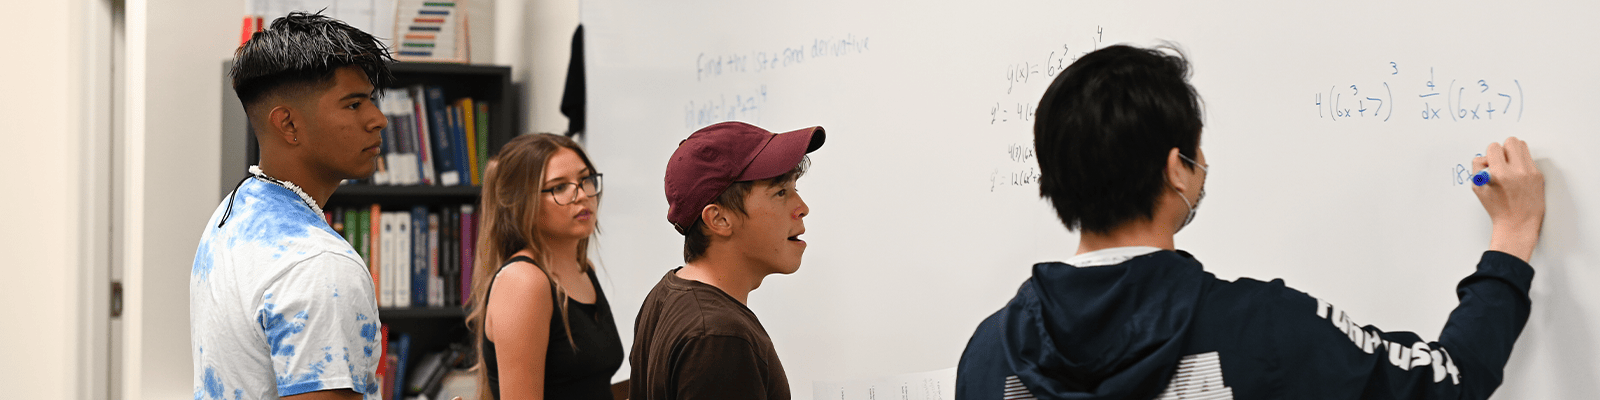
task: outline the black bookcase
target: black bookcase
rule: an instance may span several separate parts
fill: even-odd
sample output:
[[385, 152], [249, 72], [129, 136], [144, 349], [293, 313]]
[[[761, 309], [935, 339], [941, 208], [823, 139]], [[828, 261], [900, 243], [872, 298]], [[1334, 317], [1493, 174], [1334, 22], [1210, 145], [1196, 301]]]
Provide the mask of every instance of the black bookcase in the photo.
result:
[[[489, 102], [488, 153], [491, 157], [515, 135], [520, 123], [517, 91], [511, 81], [511, 68], [506, 66], [418, 63], [398, 63], [390, 66], [395, 81], [385, 87], [436, 86], [442, 88], [446, 102], [465, 97]], [[442, 308], [386, 307], [379, 310], [381, 321], [389, 327], [389, 340], [394, 343], [402, 333], [410, 334], [412, 342], [409, 352], [413, 364], [423, 355], [444, 350], [454, 343], [470, 343], [470, 335], [464, 323], [465, 311], [463, 307], [451, 306]], [[431, 208], [478, 203], [481, 188], [474, 186], [386, 186], [357, 181], [340, 186], [323, 209], [370, 207], [376, 203], [385, 211], [407, 210], [416, 205], [425, 205]], [[256, 164], [259, 157], [256, 140], [249, 130], [248, 121], [229, 83], [225, 83], [223, 96], [223, 190], [228, 191], [245, 176], [247, 167]], [[223, 68], [225, 82], [229, 65], [225, 62]]]

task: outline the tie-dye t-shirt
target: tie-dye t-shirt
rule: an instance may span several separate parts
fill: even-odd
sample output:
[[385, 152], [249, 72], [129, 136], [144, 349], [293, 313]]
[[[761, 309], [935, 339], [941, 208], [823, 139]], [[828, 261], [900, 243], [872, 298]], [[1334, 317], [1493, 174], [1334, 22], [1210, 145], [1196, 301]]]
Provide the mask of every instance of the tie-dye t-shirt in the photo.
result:
[[[194, 399], [271, 399], [321, 390], [350, 389], [363, 394], [365, 399], [376, 400], [379, 396], [375, 373], [381, 359], [380, 327], [371, 276], [357, 252], [295, 193], [276, 184], [253, 178], [247, 180], [215, 210], [204, 231], [193, 264], [190, 282]], [[234, 207], [223, 225], [218, 227], [230, 198]]]

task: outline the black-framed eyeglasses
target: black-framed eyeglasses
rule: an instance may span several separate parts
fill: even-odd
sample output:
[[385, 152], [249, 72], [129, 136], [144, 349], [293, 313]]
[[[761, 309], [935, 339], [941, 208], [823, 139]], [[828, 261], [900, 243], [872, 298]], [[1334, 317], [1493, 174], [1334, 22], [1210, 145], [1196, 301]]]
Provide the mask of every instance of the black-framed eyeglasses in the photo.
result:
[[574, 203], [579, 200], [578, 193], [580, 188], [586, 197], [593, 197], [599, 194], [602, 190], [602, 178], [603, 174], [593, 174], [580, 179], [579, 183], [566, 182], [558, 185], [550, 189], [541, 190], [540, 193], [550, 193], [554, 201], [559, 205], [565, 205]]

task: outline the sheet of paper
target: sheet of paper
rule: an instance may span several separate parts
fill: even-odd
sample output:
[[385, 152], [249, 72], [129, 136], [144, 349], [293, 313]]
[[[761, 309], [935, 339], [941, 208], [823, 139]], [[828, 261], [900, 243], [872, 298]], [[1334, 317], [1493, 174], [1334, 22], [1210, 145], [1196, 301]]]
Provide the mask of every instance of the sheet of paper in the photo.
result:
[[813, 387], [813, 400], [953, 400], [955, 396], [956, 368], [949, 368], [940, 370], [907, 374], [867, 380], [841, 382], [815, 381]]

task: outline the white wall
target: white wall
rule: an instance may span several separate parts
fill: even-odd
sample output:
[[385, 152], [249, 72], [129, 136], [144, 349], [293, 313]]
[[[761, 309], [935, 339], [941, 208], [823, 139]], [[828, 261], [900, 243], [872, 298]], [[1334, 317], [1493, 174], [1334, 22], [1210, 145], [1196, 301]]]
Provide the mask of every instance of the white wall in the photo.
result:
[[568, 119], [559, 111], [570, 56], [572, 35], [579, 22], [579, 0], [552, 0], [538, 1], [516, 0], [496, 0], [495, 10], [493, 64], [513, 66], [513, 81], [521, 86], [521, 104], [523, 108], [521, 133], [539, 132], [562, 133], [568, 129]]
[[244, 7], [242, 0], [130, 0], [127, 5], [128, 36], [127, 79], [126, 163], [119, 172], [126, 183], [124, 276], [126, 287], [126, 313], [124, 319], [123, 397], [128, 399], [187, 398], [193, 396], [188, 321], [188, 275], [204, 223], [219, 202], [221, 77], [219, 67], [238, 45], [239, 23]]
[[16, 3], [8, 7], [13, 15], [26, 16], [0, 25], [0, 37], [28, 38], [11, 42], [8, 61], [0, 65], [0, 86], [6, 87], [6, 95], [0, 97], [0, 120], [7, 121], [3, 134], [6, 144], [0, 147], [0, 185], [7, 195], [0, 196], [0, 210], [7, 210], [6, 223], [0, 225], [0, 252], [8, 256], [1, 269], [6, 277], [0, 287], [0, 320], [6, 321], [6, 329], [0, 329], [0, 343], [7, 343], [5, 362], [0, 362], [0, 387], [6, 388], [5, 397], [50, 399], [69, 398], [76, 392], [77, 347], [74, 339], [81, 330], [76, 324], [78, 261], [76, 250], [78, 199], [75, 182], [79, 169], [77, 123], [81, 119], [74, 113], [76, 68], [72, 52], [81, 38], [74, 29], [76, 3], [60, 1]]

